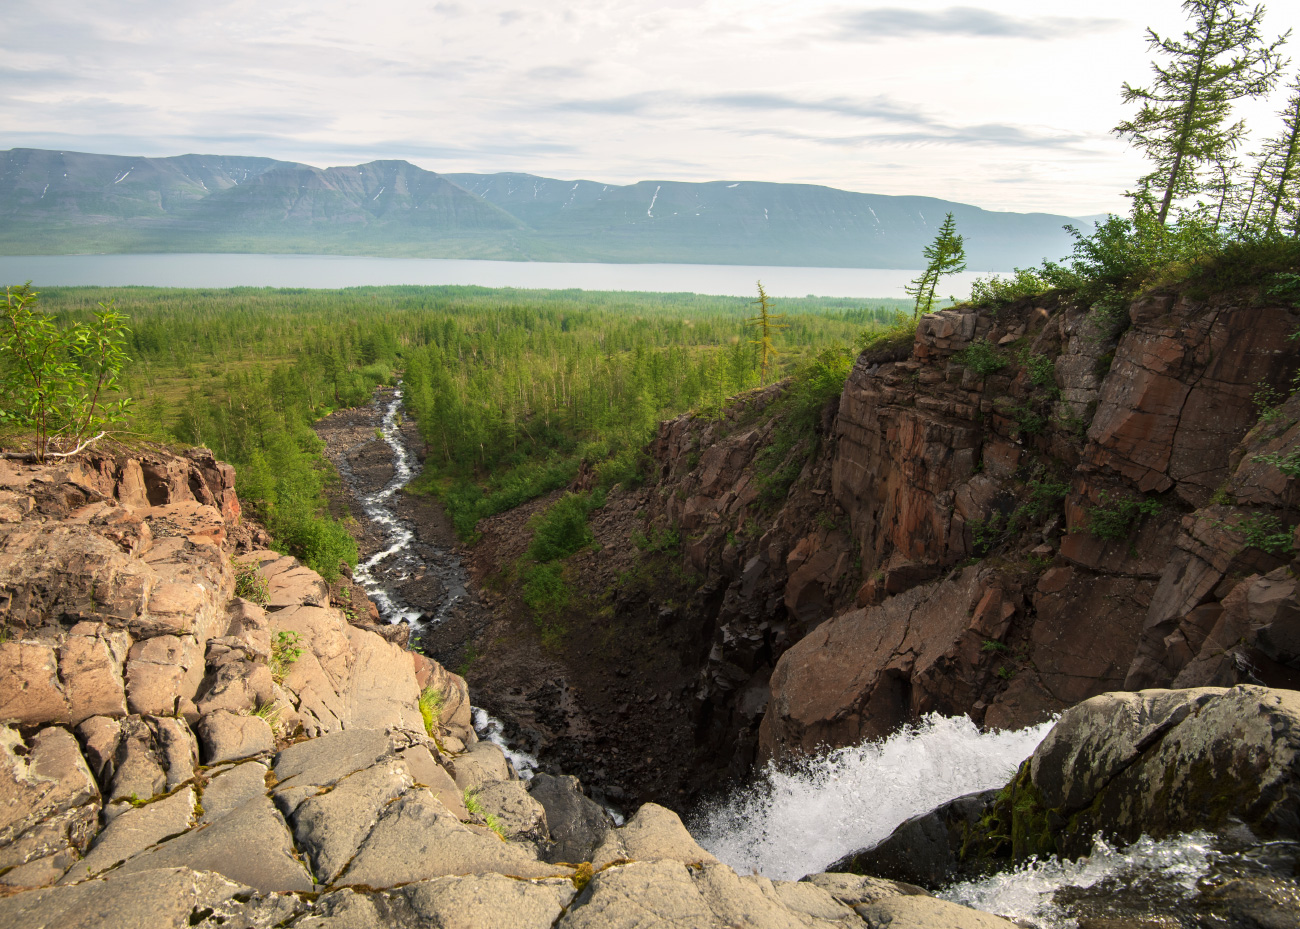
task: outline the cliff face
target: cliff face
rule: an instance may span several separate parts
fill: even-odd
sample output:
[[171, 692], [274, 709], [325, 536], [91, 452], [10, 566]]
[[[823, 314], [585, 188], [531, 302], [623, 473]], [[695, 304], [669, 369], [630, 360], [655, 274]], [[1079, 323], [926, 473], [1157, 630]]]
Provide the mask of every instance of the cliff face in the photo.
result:
[[[1297, 611], [1290, 536], [1300, 518], [1294, 469], [1279, 470], [1300, 443], [1300, 398], [1278, 405], [1297, 370], [1299, 311], [1238, 293], [1203, 299], [1172, 291], [1133, 304], [1127, 329], [1118, 339], [1098, 329], [1085, 309], [1047, 297], [994, 311], [952, 310], [922, 318], [910, 353], [861, 355], [838, 403], [825, 410], [819, 451], [795, 449], [808, 458], [789, 498], [775, 514], [763, 511], [756, 500], [772, 425], [738, 407], [717, 423], [685, 417], [664, 425], [655, 451], [662, 479], [648, 509], [653, 521], [682, 528], [685, 560], [714, 592], [699, 614], [714, 642], [696, 691], [700, 742], [734, 747], [735, 766], [879, 736], [926, 712], [966, 713], [989, 727], [1022, 726], [1099, 693], [1124, 688], [1262, 683], [1284, 686], [1297, 677]], [[1273, 406], [1261, 419], [1257, 398], [1270, 391]], [[774, 400], [760, 393], [745, 402], [762, 410]]]

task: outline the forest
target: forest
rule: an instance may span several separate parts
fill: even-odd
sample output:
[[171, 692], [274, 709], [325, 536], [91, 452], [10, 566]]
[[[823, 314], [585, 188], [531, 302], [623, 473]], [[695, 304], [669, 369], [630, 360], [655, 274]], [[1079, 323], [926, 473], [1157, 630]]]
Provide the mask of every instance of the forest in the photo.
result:
[[[691, 410], [718, 411], [725, 398], [760, 383], [760, 349], [748, 320], [755, 310], [753, 300], [700, 295], [395, 286], [339, 290], [275, 289], [50, 288], [39, 292], [39, 307], [64, 325], [86, 323], [103, 304], [125, 315], [122, 364], [115, 393], [134, 402], [113, 435], [120, 441], [154, 440], [207, 447], [237, 467], [239, 496], [282, 545], [328, 577], [336, 576], [340, 562], [356, 562], [356, 547], [345, 527], [327, 515], [324, 493], [332, 474], [324, 464], [311, 423], [338, 408], [365, 404], [377, 386], [402, 382], [408, 410], [417, 418], [429, 450], [424, 473], [412, 490], [441, 496], [461, 537], [472, 537], [477, 520], [570, 483], [584, 461], [598, 473], [602, 487], [640, 478], [643, 449], [660, 420]], [[802, 298], [777, 301], [782, 326], [770, 382], [829, 350], [842, 353], [864, 333], [891, 325], [905, 301]]]

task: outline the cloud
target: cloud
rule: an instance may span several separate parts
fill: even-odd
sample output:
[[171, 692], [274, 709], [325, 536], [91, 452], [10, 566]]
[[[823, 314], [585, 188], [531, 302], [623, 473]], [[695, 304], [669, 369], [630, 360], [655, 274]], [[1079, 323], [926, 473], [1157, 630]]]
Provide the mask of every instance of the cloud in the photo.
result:
[[558, 110], [606, 115], [641, 115], [657, 103], [664, 100], [664, 94], [644, 93], [605, 98], [594, 98], [559, 101], [553, 107]]
[[773, 93], [745, 93], [716, 95], [700, 98], [700, 102], [720, 107], [744, 110], [756, 110], [812, 112], [923, 125], [936, 125], [933, 120], [926, 116], [917, 108], [895, 102], [881, 96], [861, 101], [839, 97], [825, 98], [818, 100], [801, 99]]
[[833, 21], [839, 38], [858, 41], [873, 41], [881, 39], [930, 35], [991, 38], [1053, 39], [1109, 29], [1124, 25], [1123, 21], [1106, 18], [1076, 18], [1052, 16], [1023, 19], [976, 7], [953, 6], [939, 11], [927, 11], [896, 7], [880, 7], [837, 14]]
[[526, 77], [531, 80], [542, 81], [552, 81], [581, 79], [587, 75], [588, 71], [587, 66], [560, 66], [548, 65], [532, 68], [526, 72]]

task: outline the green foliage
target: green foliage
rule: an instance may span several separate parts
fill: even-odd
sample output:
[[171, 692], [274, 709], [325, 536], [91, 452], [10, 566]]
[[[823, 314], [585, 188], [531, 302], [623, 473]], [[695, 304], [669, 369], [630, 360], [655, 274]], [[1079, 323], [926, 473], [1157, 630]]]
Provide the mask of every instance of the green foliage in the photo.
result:
[[232, 556], [231, 563], [235, 579], [235, 596], [240, 597], [255, 603], [260, 606], [265, 606], [269, 599], [268, 583], [265, 577], [258, 572], [256, 565], [252, 563], [236, 561]]
[[272, 676], [276, 683], [283, 683], [291, 667], [300, 657], [304, 649], [299, 643], [301, 637], [294, 631], [282, 630], [272, 639], [271, 655], [268, 663]]
[[760, 281], [757, 282], [758, 298], [753, 304], [759, 309], [754, 316], [746, 320], [747, 325], [756, 328], [758, 338], [750, 340], [750, 344], [756, 346], [759, 353], [759, 385], [767, 383], [769, 370], [778, 352], [774, 344], [773, 335], [778, 330], [785, 329], [786, 325], [776, 321], [784, 318], [783, 314], [771, 314], [771, 302]]
[[776, 423], [771, 442], [758, 456], [760, 499], [768, 508], [778, 506], [786, 497], [808, 458], [816, 453], [821, 415], [828, 403], [841, 394], [854, 360], [848, 349], [836, 347], [824, 350], [795, 372], [786, 391], [771, 407]]
[[482, 817], [484, 812], [481, 802], [478, 795], [479, 791], [475, 788], [467, 788], [463, 790], [462, 799], [464, 805], [468, 813], [473, 817]]
[[1249, 516], [1241, 518], [1232, 528], [1243, 534], [1245, 547], [1254, 548], [1276, 555], [1283, 555], [1291, 550], [1293, 542], [1293, 531], [1276, 516], [1256, 511]]
[[1001, 370], [1008, 364], [1007, 360], [998, 353], [993, 345], [986, 338], [974, 342], [954, 355], [954, 360], [984, 378]]
[[523, 572], [523, 580], [522, 593], [524, 601], [538, 617], [555, 617], [567, 608], [572, 598], [572, 593], [565, 580], [563, 564], [556, 562], [528, 566]]
[[533, 538], [528, 551], [529, 556], [540, 564], [567, 557], [595, 543], [587, 521], [588, 513], [604, 504], [604, 495], [600, 493], [592, 494], [566, 493], [548, 509], [532, 519]]
[[996, 308], [1006, 306], [1020, 299], [1040, 295], [1051, 289], [1052, 284], [1040, 269], [1022, 269], [1016, 268], [1012, 277], [991, 276], [987, 278], [976, 278], [972, 284], [972, 290], [968, 302], [976, 306], [991, 307]]
[[1055, 378], [1055, 360], [1048, 355], [1033, 353], [1027, 347], [1020, 355], [1019, 360], [1021, 365], [1025, 368], [1030, 380], [1035, 386], [1047, 389], [1052, 396], [1059, 394]]
[[1300, 447], [1285, 454], [1280, 452], [1276, 453], [1253, 456], [1252, 461], [1271, 465], [1290, 478], [1300, 478]]
[[981, 652], [987, 653], [996, 652], [1010, 652], [1010, 647], [999, 641], [990, 639], [986, 639], [982, 641]]
[[891, 325], [884, 327], [877, 326], [864, 330], [855, 340], [855, 345], [859, 352], [875, 355], [891, 355], [905, 356], [909, 354], [914, 343], [917, 324], [917, 318], [898, 312]]
[[507, 836], [504, 826], [497, 815], [492, 813], [489, 813], [484, 816], [485, 825], [503, 841], [507, 841]]
[[964, 271], [966, 266], [963, 237], [957, 234], [953, 214], [949, 211], [935, 238], [923, 251], [927, 266], [920, 276], [905, 287], [905, 292], [914, 297], [913, 318], [918, 318], [921, 314], [931, 312], [935, 302], [938, 282], [943, 276]]
[[6, 287], [0, 331], [0, 423], [35, 433], [35, 458], [42, 461], [50, 452], [78, 449], [93, 431], [125, 420], [131, 401], [121, 397], [109, 400], [119, 390], [118, 377], [128, 359], [123, 349], [127, 338], [126, 317], [114, 309], [112, 300], [99, 303], [91, 322], [58, 326], [52, 315], [35, 308], [39, 296], [28, 284]]
[[422, 690], [418, 699], [418, 706], [426, 733], [431, 737], [436, 736], [441, 722], [441, 714], [445, 698], [442, 690], [428, 686]]
[[1103, 491], [1096, 506], [1086, 508], [1088, 520], [1086, 530], [1096, 538], [1111, 541], [1121, 540], [1129, 537], [1145, 516], [1158, 513], [1163, 508], [1159, 502], [1151, 498], [1113, 497]]
[[667, 528], [652, 527], [648, 536], [636, 530], [631, 533], [632, 542], [641, 550], [650, 553], [679, 552], [681, 543], [680, 530], [674, 526]]

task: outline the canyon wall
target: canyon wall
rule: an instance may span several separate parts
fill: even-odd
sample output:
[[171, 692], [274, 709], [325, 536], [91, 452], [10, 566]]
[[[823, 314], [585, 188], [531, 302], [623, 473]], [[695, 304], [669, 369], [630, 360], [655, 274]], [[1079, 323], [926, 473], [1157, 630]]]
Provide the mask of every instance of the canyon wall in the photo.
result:
[[857, 359], [839, 401], [827, 404], [816, 440], [790, 451], [805, 462], [787, 500], [765, 508], [759, 489], [777, 462], [765, 457], [780, 416], [776, 389], [748, 394], [717, 421], [687, 416], [664, 424], [654, 450], [661, 478], [646, 507], [651, 526], [681, 528], [684, 564], [704, 579], [693, 619], [711, 643], [695, 692], [697, 745], [730, 754], [730, 770], [879, 736], [927, 712], [963, 713], [990, 727], [1022, 727], [1096, 694], [1126, 688], [1254, 683], [1294, 687], [1300, 672], [1292, 532], [1300, 518], [1295, 456], [1300, 444], [1300, 396], [1283, 402], [1298, 368], [1300, 311], [1243, 292], [1205, 297], [1177, 291], [1148, 295], [1131, 306], [1123, 333], [1112, 336], [1085, 309], [1049, 296], [993, 310], [961, 307], [922, 317], [911, 349], [866, 352]]

